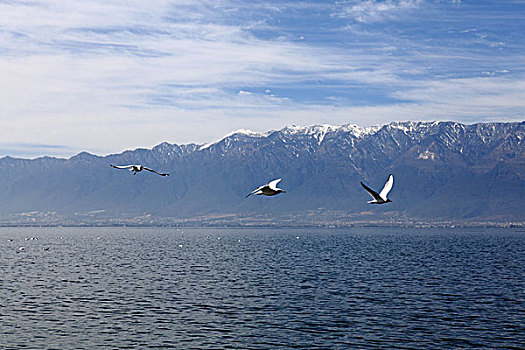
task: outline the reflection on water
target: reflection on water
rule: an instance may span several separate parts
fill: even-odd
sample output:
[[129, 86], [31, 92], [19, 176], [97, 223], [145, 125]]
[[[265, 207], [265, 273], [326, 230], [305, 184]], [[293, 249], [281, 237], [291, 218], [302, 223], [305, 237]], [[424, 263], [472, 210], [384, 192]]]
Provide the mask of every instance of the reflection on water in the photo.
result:
[[506, 229], [393, 229], [379, 228], [331, 229], [196, 229], [152, 228], [1, 228], [0, 233], [0, 267], [2, 279], [0, 301], [0, 346], [7, 349], [160, 348], [194, 349], [359, 348], [422, 349], [465, 348], [525, 348], [525, 231]]

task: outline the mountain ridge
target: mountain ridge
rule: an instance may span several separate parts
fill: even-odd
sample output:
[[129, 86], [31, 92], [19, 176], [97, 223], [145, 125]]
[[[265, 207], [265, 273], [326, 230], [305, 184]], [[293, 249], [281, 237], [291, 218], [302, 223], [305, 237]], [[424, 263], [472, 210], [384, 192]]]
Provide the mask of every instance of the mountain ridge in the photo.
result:
[[[6, 156], [0, 159], [0, 192], [4, 194], [0, 204], [0, 223], [10, 216], [30, 212], [56, 212], [67, 218], [75, 217], [75, 213], [102, 212], [109, 217], [148, 215], [154, 218], [190, 219], [214, 216], [232, 216], [234, 221], [245, 217], [268, 216], [276, 219], [293, 216], [298, 222], [306, 222], [309, 216], [331, 216], [336, 223], [338, 215], [350, 221], [392, 217], [396, 220], [468, 220], [525, 221], [525, 215], [519, 206], [525, 193], [525, 153], [523, 142], [525, 135], [525, 122], [464, 124], [456, 122], [393, 122], [380, 126], [364, 128], [349, 124], [338, 126], [327, 125], [291, 126], [262, 133], [237, 130], [212, 143], [178, 145], [164, 142], [150, 149], [140, 148], [103, 156], [82, 152], [69, 158], [42, 157], [28, 160]], [[394, 202], [376, 208], [366, 204], [368, 197], [358, 183], [362, 181], [379, 190], [389, 173], [394, 173], [395, 183], [391, 195]], [[275, 178], [282, 178], [281, 187], [288, 192], [273, 198], [251, 198], [244, 201], [244, 196], [254, 188]], [[132, 175], [126, 171], [111, 169], [108, 164], [142, 164], [170, 174], [169, 180], [150, 174]]]
[[316, 124], [305, 126], [288, 125], [280, 129], [272, 130], [265, 132], [257, 132], [246, 129], [239, 129], [231, 132], [214, 142], [201, 144], [192, 143], [184, 144], [180, 144], [166, 142], [162, 142], [154, 146], [150, 149], [141, 147], [133, 149], [124, 150], [119, 153], [112, 153], [105, 155], [99, 155], [86, 151], [82, 151], [68, 158], [62, 157], [44, 156], [33, 158], [28, 158], [14, 157], [7, 155], [0, 159], [27, 160], [31, 161], [44, 158], [53, 159], [61, 159], [68, 160], [79, 156], [86, 155], [100, 157], [108, 157], [122, 155], [129, 152], [152, 151], [159, 149], [170, 147], [181, 151], [192, 150], [190, 151], [202, 150], [238, 134], [250, 137], [267, 137], [275, 133], [298, 134], [302, 133], [306, 135], [315, 137], [316, 133], [326, 133], [326, 130], [339, 133], [346, 132], [358, 138], [364, 136], [368, 136], [381, 130], [387, 127], [400, 130], [405, 133], [417, 130], [414, 126], [426, 128], [435, 127], [441, 125], [452, 125], [456, 127], [471, 127], [483, 125], [489, 126], [502, 125], [521, 125], [525, 122], [491, 122], [467, 124], [451, 121], [416, 122], [412, 121], [400, 122], [395, 121], [387, 124], [365, 127], [361, 127], [351, 123], [342, 125], [320, 124]]

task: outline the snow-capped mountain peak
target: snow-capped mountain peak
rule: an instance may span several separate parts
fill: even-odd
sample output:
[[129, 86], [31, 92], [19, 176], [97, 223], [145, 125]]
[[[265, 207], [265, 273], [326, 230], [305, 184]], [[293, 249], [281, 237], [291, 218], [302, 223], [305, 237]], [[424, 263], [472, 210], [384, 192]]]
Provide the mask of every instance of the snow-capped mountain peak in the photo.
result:
[[231, 132], [220, 139], [216, 141], [206, 144], [202, 145], [199, 149], [199, 151], [201, 151], [209, 148], [213, 145], [220, 143], [222, 141], [235, 135], [244, 135], [250, 137], [267, 137], [269, 133], [268, 132], [264, 133], [256, 132], [246, 129], [238, 129], [238, 130]]

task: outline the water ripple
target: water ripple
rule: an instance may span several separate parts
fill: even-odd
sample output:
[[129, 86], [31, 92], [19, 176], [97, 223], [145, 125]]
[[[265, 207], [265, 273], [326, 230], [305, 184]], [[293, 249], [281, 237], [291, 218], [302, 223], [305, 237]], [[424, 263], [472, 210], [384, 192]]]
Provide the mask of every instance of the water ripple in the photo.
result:
[[[139, 228], [0, 228], [0, 271], [2, 275], [2, 292], [0, 300], [0, 348], [90, 349], [99, 348], [124, 349], [277, 349], [358, 349], [525, 348], [525, 232], [499, 229], [455, 230], [360, 229], [340, 230], [185, 229], [184, 234], [175, 229]], [[28, 236], [39, 240], [25, 241]]]

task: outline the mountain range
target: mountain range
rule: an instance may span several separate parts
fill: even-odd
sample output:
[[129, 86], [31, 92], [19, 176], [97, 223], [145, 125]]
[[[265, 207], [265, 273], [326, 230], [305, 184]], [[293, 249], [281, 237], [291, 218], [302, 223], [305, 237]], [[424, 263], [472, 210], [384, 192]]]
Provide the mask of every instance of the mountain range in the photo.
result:
[[[305, 127], [289, 126], [279, 130], [257, 133], [246, 130], [236, 131], [215, 142], [206, 145], [162, 143], [151, 149], [138, 149], [100, 157], [84, 151], [68, 159], [44, 157], [34, 159], [0, 158], [0, 224], [199, 224], [236, 225], [277, 224], [333, 225], [359, 223], [454, 222], [525, 222], [524, 200], [525, 196], [525, 122], [509, 123], [483, 123], [468, 125], [455, 122], [394, 122], [387, 125], [372, 127], [318, 125]], [[360, 180], [380, 191], [389, 174], [394, 174], [394, 186], [389, 195], [393, 202], [383, 205], [371, 205], [366, 203], [370, 198], [360, 185]], [[287, 192], [274, 197], [255, 196], [244, 198], [254, 188], [276, 178], [283, 178], [279, 185]], [[146, 171], [134, 175], [128, 171], [111, 168], [110, 164], [141, 164], [171, 175], [164, 178]]]

